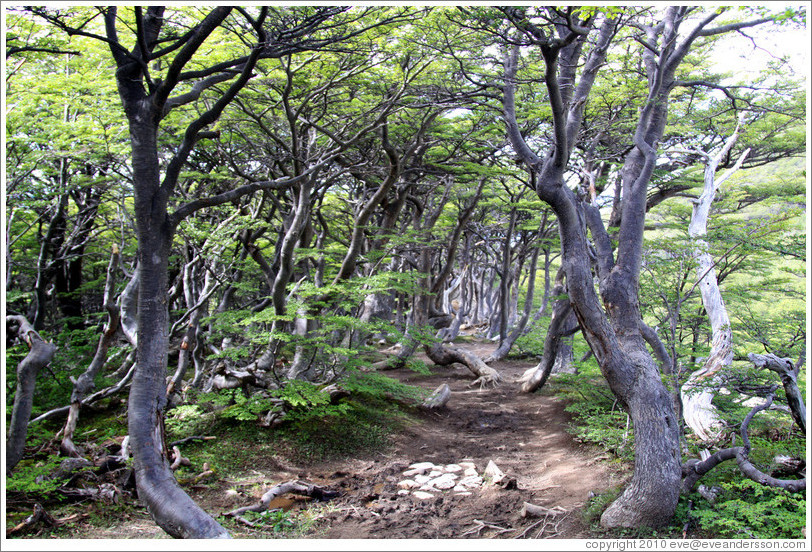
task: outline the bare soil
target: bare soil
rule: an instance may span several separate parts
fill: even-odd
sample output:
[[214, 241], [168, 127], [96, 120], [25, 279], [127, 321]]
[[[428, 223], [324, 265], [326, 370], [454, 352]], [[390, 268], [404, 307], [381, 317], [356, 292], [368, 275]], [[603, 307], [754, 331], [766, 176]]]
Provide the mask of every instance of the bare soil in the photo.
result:
[[[600, 493], [619, 486], [627, 475], [610, 464], [601, 450], [576, 442], [566, 431], [571, 418], [564, 410], [565, 403], [551, 396], [521, 394], [516, 380], [533, 362], [509, 360], [492, 364], [505, 378], [497, 388], [469, 387], [474, 378], [464, 365], [432, 366], [432, 375], [422, 375], [406, 369], [385, 372], [401, 381], [432, 391], [445, 382], [452, 390], [451, 400], [443, 410], [421, 414], [422, 418], [393, 437], [392, 447], [377, 456], [299, 466], [286, 459], [269, 459], [254, 466], [238, 479], [241, 488], [253, 491], [234, 494], [235, 481], [221, 481], [213, 485], [194, 487], [189, 492], [210, 514], [217, 515], [255, 501], [262, 494], [264, 484], [299, 478], [341, 492], [340, 497], [317, 506], [308, 500], [289, 497], [277, 505], [286, 508], [310, 508], [317, 512], [315, 522], [304, 538], [348, 539], [481, 538], [552, 538], [579, 539], [591, 537], [581, 514], [591, 492]], [[447, 491], [427, 500], [398, 494], [398, 484], [410, 464], [429, 461], [439, 465], [471, 460], [481, 474], [491, 460], [515, 482], [515, 486], [484, 485], [465, 497]], [[77, 538], [166, 538], [166, 534], [142, 512], [108, 528], [78, 524], [71, 536]], [[233, 532], [234, 538], [266, 538], [282, 536], [242, 526]], [[522, 517], [522, 505], [527, 502], [550, 509], [545, 517]], [[492, 343], [468, 343], [461, 346], [484, 357], [493, 349]]]

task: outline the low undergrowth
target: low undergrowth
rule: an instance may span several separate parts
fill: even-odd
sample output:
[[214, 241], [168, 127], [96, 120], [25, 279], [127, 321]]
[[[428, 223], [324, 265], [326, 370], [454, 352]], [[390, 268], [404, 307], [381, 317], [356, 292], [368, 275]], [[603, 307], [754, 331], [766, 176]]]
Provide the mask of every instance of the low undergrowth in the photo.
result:
[[[334, 401], [319, 385], [296, 381], [272, 393], [260, 391], [247, 395], [241, 390], [223, 390], [211, 393], [189, 393], [188, 402], [168, 411], [164, 421], [168, 444], [178, 442], [182, 454], [190, 463], [175, 470], [175, 478], [190, 492], [219, 494], [222, 480], [241, 477], [249, 468], [259, 473], [278, 470], [281, 464], [292, 462], [300, 465], [351, 457], [357, 458], [388, 450], [393, 433], [411, 422], [410, 412], [427, 396], [423, 389], [403, 384], [380, 373], [348, 372], [339, 384], [346, 394]], [[62, 426], [58, 421], [32, 425], [26, 456], [7, 479], [7, 531], [31, 514], [34, 503], [41, 503], [54, 518], [92, 523], [102, 527], [141, 517], [138, 502], [121, 495], [109, 515], [101, 516], [94, 509], [61, 500], [58, 490], [66, 481], [48, 479], [64, 459], [57, 453], [59, 443], [55, 434]], [[84, 449], [88, 458], [100, 458], [106, 454], [119, 454], [121, 440], [128, 433], [120, 411], [124, 408], [120, 400], [112, 400], [103, 408], [82, 414], [76, 433], [76, 444]], [[267, 538], [300, 538], [310, 531], [319, 516], [307, 509], [258, 514], [249, 532]], [[76, 528], [70, 522], [54, 527], [40, 524], [36, 535], [24, 534], [13, 536], [70, 538]], [[273, 427], [263, 427], [263, 417], [284, 404], [283, 422]], [[247, 531], [243, 525], [233, 528], [237, 531]]]

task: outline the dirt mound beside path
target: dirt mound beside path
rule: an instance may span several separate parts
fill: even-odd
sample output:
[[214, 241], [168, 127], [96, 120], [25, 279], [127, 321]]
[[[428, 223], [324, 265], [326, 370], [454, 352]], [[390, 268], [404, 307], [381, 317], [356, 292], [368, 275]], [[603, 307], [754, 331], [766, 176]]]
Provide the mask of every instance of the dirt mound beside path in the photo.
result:
[[[332, 479], [331, 486], [343, 492], [322, 524], [324, 538], [472, 538], [480, 537], [588, 538], [580, 513], [591, 491], [599, 493], [617, 485], [622, 477], [601, 460], [600, 453], [576, 443], [566, 431], [570, 418], [557, 398], [522, 394], [516, 381], [529, 364], [525, 362], [506, 361], [492, 364], [506, 380], [495, 388], [480, 389], [467, 387], [474, 378], [464, 366], [432, 367], [432, 376], [421, 375], [404, 369], [386, 373], [404, 382], [432, 390], [445, 382], [451, 387], [452, 397], [444, 410], [425, 414], [423, 421], [397, 436], [393, 450], [377, 459], [339, 468], [349, 476]], [[467, 494], [448, 490], [423, 498], [403, 492], [398, 485], [411, 464], [429, 462], [439, 465], [473, 462], [480, 475], [491, 461], [514, 482], [505, 486], [485, 484]], [[525, 501], [549, 509], [540, 517], [521, 517]], [[488, 343], [462, 346], [484, 357], [494, 348]]]

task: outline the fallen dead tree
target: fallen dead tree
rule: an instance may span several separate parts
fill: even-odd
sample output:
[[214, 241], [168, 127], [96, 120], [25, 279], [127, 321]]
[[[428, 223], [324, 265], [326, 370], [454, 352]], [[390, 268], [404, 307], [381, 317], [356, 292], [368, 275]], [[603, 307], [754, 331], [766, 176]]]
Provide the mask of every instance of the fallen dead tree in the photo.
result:
[[478, 356], [458, 348], [444, 344], [437, 343], [433, 345], [425, 347], [426, 354], [434, 363], [443, 366], [449, 365], [455, 363], [459, 363], [465, 365], [477, 378], [468, 386], [474, 386], [479, 384], [481, 388], [490, 385], [497, 386], [502, 380], [502, 376], [498, 371], [488, 365]]
[[272, 501], [276, 498], [288, 493], [293, 493], [320, 501], [327, 501], [339, 496], [339, 492], [297, 480], [294, 480], [276, 485], [264, 493], [258, 502], [251, 505], [235, 509], [223, 514], [225, 517], [232, 517], [241, 522], [249, 526], [254, 526], [254, 524], [242, 517], [244, 513], [250, 512], [259, 513], [267, 511]]

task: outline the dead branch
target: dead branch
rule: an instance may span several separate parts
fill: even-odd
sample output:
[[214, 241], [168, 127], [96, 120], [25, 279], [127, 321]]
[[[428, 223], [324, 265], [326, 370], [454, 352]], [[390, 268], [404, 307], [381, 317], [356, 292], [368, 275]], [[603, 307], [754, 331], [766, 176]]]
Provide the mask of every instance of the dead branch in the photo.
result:
[[765, 369], [775, 372], [780, 376], [791, 411], [792, 418], [804, 433], [806, 432], [806, 410], [802, 395], [797, 384], [797, 372], [791, 360], [787, 358], [781, 358], [773, 354], [754, 354], [752, 353], [747, 356], [756, 368]]
[[501, 527], [492, 523], [476, 519], [473, 520], [475, 527], [467, 531], [460, 536], [469, 535], [467, 534], [476, 533], [478, 537], [482, 530], [487, 529], [492, 529], [497, 531], [497, 535], [506, 532], [510, 531], [511, 529]]
[[7, 531], [6, 536], [8, 537], [16, 533], [28, 532], [30, 530], [36, 525], [41, 522], [50, 527], [55, 527], [59, 525], [59, 522], [48, 513], [39, 503], [35, 503], [33, 510], [33, 513], [20, 523]]
[[751, 445], [748, 434], [748, 426], [757, 412], [768, 409], [773, 402], [775, 386], [765, 402], [752, 408], [743, 421], [740, 428], [740, 434], [744, 445], [723, 449], [703, 460], [692, 459], [683, 464], [682, 469], [683, 480], [682, 485], [682, 492], [686, 494], [692, 492], [694, 486], [700, 478], [725, 460], [735, 459], [743, 474], [754, 481], [766, 486], [781, 488], [791, 492], [804, 492], [806, 488], [806, 479], [783, 480], [774, 478], [758, 470], [749, 459]]
[[[127, 385], [134, 375], [136, 365], [134, 362], [130, 367], [125, 376], [116, 384], [94, 393], [86, 398], [83, 402], [83, 406], [92, 406], [98, 401], [113, 395], [119, 392]], [[71, 405], [56, 408], [44, 413], [28, 422], [29, 427], [35, 423], [45, 420], [54, 418], [66, 414], [71, 410]]]
[[191, 465], [191, 461], [187, 458], [183, 457], [178, 446], [173, 446], [173, 460], [169, 468], [174, 471], [182, 465]]

